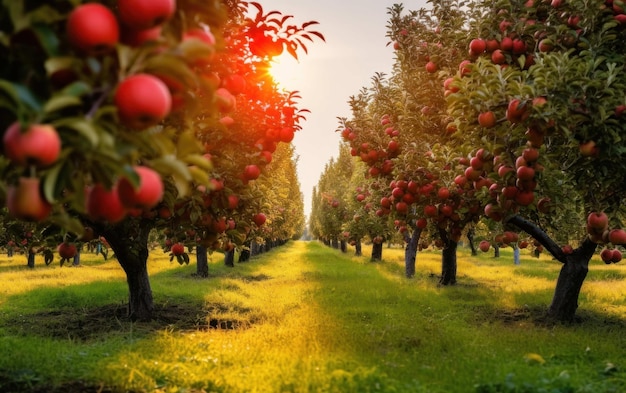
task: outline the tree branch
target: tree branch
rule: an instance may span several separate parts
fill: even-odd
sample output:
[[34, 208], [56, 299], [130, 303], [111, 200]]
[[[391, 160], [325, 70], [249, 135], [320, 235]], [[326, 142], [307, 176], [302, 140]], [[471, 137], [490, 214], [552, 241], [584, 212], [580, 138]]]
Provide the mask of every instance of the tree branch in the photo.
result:
[[525, 219], [518, 215], [513, 215], [505, 221], [508, 223], [514, 225], [530, 235], [546, 248], [546, 250], [562, 263], [566, 263], [566, 255], [558, 244], [553, 240], [539, 227], [535, 224]]

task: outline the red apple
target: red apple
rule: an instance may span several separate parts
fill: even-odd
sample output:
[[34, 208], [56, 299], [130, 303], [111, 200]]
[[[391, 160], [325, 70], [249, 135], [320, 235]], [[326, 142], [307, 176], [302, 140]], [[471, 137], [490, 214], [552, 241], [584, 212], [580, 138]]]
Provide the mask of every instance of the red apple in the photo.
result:
[[183, 255], [184, 253], [184, 245], [181, 243], [176, 243], [171, 246], [171, 251], [173, 255], [178, 256]]
[[43, 220], [48, 217], [52, 209], [51, 205], [43, 196], [40, 189], [40, 178], [33, 178], [21, 177], [16, 185], [8, 185], [7, 190], [6, 201], [9, 214], [14, 217], [21, 220], [38, 222]]
[[610, 242], [615, 245], [626, 245], [626, 230], [622, 229], [612, 229], [609, 233], [609, 242]]
[[118, 193], [117, 186], [113, 186], [112, 190], [107, 190], [105, 186], [100, 183], [96, 184], [87, 191], [86, 202], [86, 211], [89, 218], [95, 221], [102, 221], [112, 223], [116, 223], [122, 220], [127, 214], [127, 209], [123, 206]]
[[245, 180], [257, 180], [261, 173], [261, 171], [257, 165], [251, 164], [252, 165], [248, 165], [244, 168], [244, 172], [243, 175]]
[[246, 87], [246, 81], [244, 77], [238, 74], [230, 74], [222, 79], [222, 87], [227, 89], [232, 93], [230, 94], [236, 95], [240, 94], [244, 92]]
[[76, 7], [70, 14], [67, 20], [66, 29], [68, 39], [71, 45], [76, 49], [82, 52], [90, 54], [98, 54], [112, 50], [119, 41], [119, 26], [116, 18], [112, 11], [104, 5], [97, 3], [88, 3]]
[[588, 157], [597, 156], [598, 152], [599, 152], [595, 142], [592, 140], [588, 140], [590, 141], [581, 142], [579, 146], [580, 154], [585, 157]]
[[153, 42], [158, 40], [161, 36], [162, 30], [162, 26], [157, 26], [147, 29], [143, 29], [139, 30], [127, 27], [122, 30], [121, 41], [125, 44], [131, 46], [136, 47], [148, 42]]
[[135, 74], [124, 79], [118, 86], [114, 96], [114, 101], [118, 111], [118, 116], [123, 124], [132, 129], [141, 130], [159, 123], [170, 113], [172, 105], [172, 99], [170, 91], [165, 83], [157, 77], [147, 74]]
[[12, 161], [19, 165], [24, 165], [33, 164], [40, 167], [46, 167], [51, 165], [58, 159], [61, 149], [61, 140], [57, 132], [52, 126], [36, 124], [30, 126], [25, 132], [21, 132], [19, 123], [15, 121], [6, 131], [3, 138], [4, 150], [6, 156]]
[[491, 245], [489, 241], [485, 240], [484, 240], [479, 243], [479, 249], [484, 252], [486, 252], [490, 249]]
[[495, 126], [496, 122], [495, 114], [491, 111], [485, 111], [487, 112], [483, 112], [478, 115], [478, 123], [483, 127], [487, 128], [491, 128]]
[[175, 0], [118, 0], [118, 11], [121, 21], [126, 25], [135, 29], [148, 29], [162, 24], [173, 16], [176, 7]]
[[607, 215], [603, 212], [593, 212], [588, 215], [587, 219], [587, 223], [590, 228], [600, 231], [604, 231], [608, 226], [609, 220]]
[[256, 225], [260, 227], [261, 226], [266, 222], [266, 215], [263, 213], [258, 213], [253, 216], [253, 221]]
[[606, 248], [601, 251], [600, 256], [603, 262], [604, 262], [607, 264], [613, 263], [612, 262], [613, 254], [613, 250]]
[[622, 255], [621, 251], [617, 249], [613, 249], [612, 251], [611, 262], [613, 263], [617, 263], [621, 261], [622, 259]]
[[481, 54], [485, 51], [487, 46], [486, 43], [483, 39], [477, 38], [472, 40], [471, 39], [469, 46], [469, 50], [471, 55], [476, 56]]
[[138, 178], [137, 186], [126, 177], [122, 178], [118, 183], [118, 194], [123, 205], [129, 208], [149, 209], [157, 205], [162, 199], [164, 191], [164, 187], [160, 174], [150, 168], [143, 166], [136, 166], [133, 168]]
[[77, 253], [77, 248], [75, 244], [71, 243], [64, 242], [60, 244], [59, 244], [57, 248], [57, 250], [62, 259], [69, 259], [74, 258], [74, 257]]
[[429, 61], [426, 65], [425, 67], [427, 72], [429, 73], [433, 73], [437, 71], [438, 68], [436, 63]]
[[561, 248], [564, 254], [568, 255], [572, 254], [574, 250], [572, 246], [568, 244], [561, 247]]

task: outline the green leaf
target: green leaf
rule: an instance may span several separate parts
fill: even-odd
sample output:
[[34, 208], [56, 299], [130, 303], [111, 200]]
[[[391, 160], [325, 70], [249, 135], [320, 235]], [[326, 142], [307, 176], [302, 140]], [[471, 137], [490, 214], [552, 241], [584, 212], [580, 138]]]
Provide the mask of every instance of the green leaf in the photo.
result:
[[81, 136], [90, 144], [92, 148], [98, 147], [100, 141], [100, 137], [98, 131], [93, 123], [83, 118], [62, 118], [52, 123], [54, 127], [58, 129], [64, 128], [73, 130], [77, 132]]
[[177, 157], [181, 158], [202, 152], [202, 146], [192, 131], [188, 130], [179, 135], [179, 138], [177, 144]]
[[48, 114], [68, 107], [80, 105], [82, 104], [82, 100], [78, 97], [65, 95], [55, 95], [47, 101], [44, 105], [43, 109], [44, 113]]
[[59, 190], [59, 186], [62, 189], [65, 182], [59, 178], [61, 172], [64, 166], [64, 162], [59, 162], [48, 170], [44, 178], [43, 187], [43, 192], [45, 197], [49, 202], [53, 203], [56, 201], [57, 191]]
[[56, 56], [59, 52], [59, 48], [60, 42], [55, 32], [51, 29], [49, 25], [43, 24], [37, 24], [32, 26], [32, 28], [38, 38], [41, 45], [46, 52], [50, 56]]

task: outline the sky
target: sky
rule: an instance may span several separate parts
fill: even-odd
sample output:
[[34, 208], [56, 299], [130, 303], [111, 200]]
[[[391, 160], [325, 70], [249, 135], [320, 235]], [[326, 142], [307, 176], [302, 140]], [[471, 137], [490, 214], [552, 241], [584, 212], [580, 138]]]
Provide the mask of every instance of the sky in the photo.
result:
[[[376, 72], [390, 73], [394, 59], [393, 50], [386, 35], [387, 9], [400, 0], [256, 0], [263, 8], [264, 13], [277, 9], [284, 15], [292, 15], [290, 22], [299, 26], [308, 21], [320, 22], [310, 28], [321, 32], [327, 41], [316, 40], [308, 45], [308, 54], [302, 54], [298, 63], [286, 55], [281, 56], [281, 65], [275, 76], [287, 90], [298, 90], [302, 97], [300, 108], [310, 109], [302, 130], [297, 133], [293, 141], [298, 158], [298, 176], [304, 197], [305, 215], [310, 216], [312, 192], [331, 157], [338, 157], [340, 137], [336, 130], [339, 125], [337, 117], [351, 117], [348, 102], [350, 96], [357, 95], [361, 88], [370, 86], [372, 78]], [[412, 10], [426, 7], [426, 0], [403, 1], [404, 8]]]

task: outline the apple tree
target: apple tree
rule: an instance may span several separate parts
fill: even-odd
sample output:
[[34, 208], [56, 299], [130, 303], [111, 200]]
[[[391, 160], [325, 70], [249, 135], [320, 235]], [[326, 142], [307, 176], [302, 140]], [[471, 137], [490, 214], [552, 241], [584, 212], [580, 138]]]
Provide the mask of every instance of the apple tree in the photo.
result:
[[[0, 69], [0, 128], [4, 130], [1, 165], [7, 210], [13, 220], [32, 222], [52, 236], [103, 235], [126, 273], [129, 290], [129, 315], [135, 319], [149, 319], [154, 308], [147, 270], [148, 236], [152, 228], [188, 225], [206, 219], [206, 237], [214, 247], [245, 240], [246, 224], [225, 236], [221, 226], [227, 214], [241, 214], [242, 220], [252, 220], [252, 210], [239, 205], [239, 200], [248, 198], [248, 182], [257, 178], [262, 170], [253, 160], [266, 161], [278, 141], [265, 138], [269, 128], [294, 131], [301, 116], [288, 94], [279, 92], [270, 77], [260, 78], [272, 57], [251, 54], [251, 32], [267, 24], [269, 33], [288, 31], [277, 40], [292, 53], [321, 34], [281, 23], [289, 18], [276, 18], [277, 12], [264, 14], [258, 3], [155, 0], [151, 2], [124, 0], [79, 4], [69, 1], [57, 1], [54, 6], [20, 2], [5, 2], [2, 6], [2, 30], [0, 48], [4, 61]], [[234, 133], [238, 124], [255, 124], [243, 134]], [[249, 4], [259, 10], [253, 19], [247, 14]], [[201, 214], [208, 206], [214, 206], [213, 215]], [[245, 116], [228, 116], [240, 110]]]
[[[622, 1], [531, 1], [479, 2], [471, 7], [476, 16], [471, 22], [477, 35], [471, 38], [485, 44], [484, 49], [472, 54], [467, 73], [457, 74], [454, 84], [459, 90], [448, 96], [449, 112], [454, 118], [458, 137], [472, 142], [493, 154], [493, 171], [488, 175], [496, 185], [486, 198], [485, 214], [489, 219], [524, 230], [562, 265], [548, 314], [556, 320], [572, 320], [578, 307], [578, 299], [592, 256], [602, 247], [601, 257], [607, 263], [619, 263], [626, 233], [623, 229], [625, 186], [623, 179], [626, 172], [624, 139], [626, 130], [622, 117], [626, 104], [626, 78], [623, 71], [625, 64], [625, 15]], [[560, 243], [553, 234], [564, 233], [582, 233], [575, 242]], [[491, 112], [496, 122], [485, 124], [478, 116]], [[578, 223], [572, 231], [573, 220]]]

